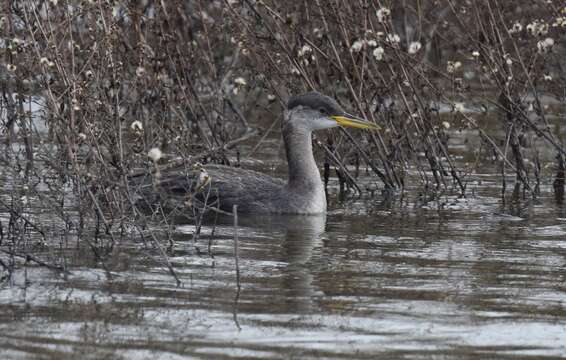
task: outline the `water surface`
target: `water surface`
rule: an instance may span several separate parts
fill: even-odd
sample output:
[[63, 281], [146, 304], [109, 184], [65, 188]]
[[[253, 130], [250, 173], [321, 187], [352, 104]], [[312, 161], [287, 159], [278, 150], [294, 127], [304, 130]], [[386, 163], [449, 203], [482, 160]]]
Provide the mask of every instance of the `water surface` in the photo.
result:
[[219, 219], [212, 242], [212, 256], [207, 253], [209, 226], [195, 245], [192, 240], [193, 225], [178, 225], [171, 260], [183, 284], [179, 288], [155, 255], [135, 241], [123, 241], [108, 260], [109, 275], [86, 253], [68, 253], [71, 274], [66, 277], [31, 265], [0, 288], [0, 346], [5, 359], [122, 358], [126, 359], [229, 358], [411, 358], [552, 357], [566, 356], [566, 323], [564, 271], [566, 248], [566, 214], [550, 197], [514, 208], [503, 207], [496, 197], [497, 189], [486, 183], [469, 199], [452, 199], [416, 209], [409, 206], [384, 204], [380, 199], [352, 199], [344, 203], [332, 202], [333, 210], [326, 216], [240, 217], [238, 226], [240, 279], [239, 288], [236, 280], [232, 218]]
[[[174, 231], [170, 260], [181, 281], [180, 287], [168, 272], [157, 251], [135, 238], [123, 238], [102, 267], [85, 244], [77, 247], [73, 239], [50, 239], [62, 246], [43, 248], [36, 239], [29, 239], [37, 256], [48, 260], [62, 255], [71, 273], [66, 276], [31, 263], [17, 271], [9, 282], [0, 283], [0, 359], [236, 359], [298, 359], [321, 358], [336, 359], [555, 358], [566, 357], [566, 210], [553, 199], [550, 183], [543, 184], [539, 200], [501, 203], [497, 165], [483, 162], [468, 179], [468, 198], [445, 196], [429, 203], [415, 202], [415, 195], [387, 199], [379, 194], [340, 201], [334, 192], [338, 185], [333, 183], [327, 216], [240, 216], [238, 225], [240, 278], [238, 282], [234, 252], [235, 228], [231, 217], [220, 218], [215, 226], [207, 222], [197, 243], [193, 242], [194, 224], [179, 224]], [[278, 173], [284, 166], [281, 160], [282, 149], [275, 131], [244, 166]], [[461, 164], [474, 162], [479, 141], [471, 131], [453, 131], [449, 145], [450, 151]], [[374, 185], [375, 179], [361, 178], [362, 187]], [[544, 161], [552, 160], [553, 151], [541, 152]], [[6, 224], [7, 214], [0, 214], [0, 221]], [[5, 186], [0, 196], [11, 191]]]

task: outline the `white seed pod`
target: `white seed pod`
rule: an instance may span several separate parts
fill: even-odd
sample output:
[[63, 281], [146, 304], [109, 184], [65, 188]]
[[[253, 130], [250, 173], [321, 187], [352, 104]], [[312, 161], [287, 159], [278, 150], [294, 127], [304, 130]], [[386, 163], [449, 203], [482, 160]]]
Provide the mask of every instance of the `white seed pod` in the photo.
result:
[[148, 153], [148, 157], [154, 162], [156, 162], [162, 158], [163, 157], [163, 153], [162, 152], [159, 148], [155, 147], [151, 149], [150, 149]]

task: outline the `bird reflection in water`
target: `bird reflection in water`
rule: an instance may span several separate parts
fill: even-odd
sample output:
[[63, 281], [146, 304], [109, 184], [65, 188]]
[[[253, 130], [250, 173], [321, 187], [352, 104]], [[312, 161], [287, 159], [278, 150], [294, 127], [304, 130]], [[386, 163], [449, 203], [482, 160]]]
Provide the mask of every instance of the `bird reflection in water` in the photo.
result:
[[[285, 293], [279, 294], [282, 298], [283, 306], [288, 309], [279, 309], [283, 311], [307, 313], [311, 312], [313, 305], [313, 300], [320, 292], [314, 284], [314, 277], [312, 270], [318, 259], [316, 254], [320, 252], [326, 224], [326, 214], [309, 216], [289, 215], [242, 217], [239, 226], [250, 227], [255, 233], [264, 230], [270, 234], [269, 239], [262, 237], [254, 236], [253, 248], [261, 248], [262, 244], [257, 241], [269, 241], [269, 250], [252, 255], [256, 258], [261, 257], [263, 261], [271, 260], [288, 264], [282, 270], [282, 284], [281, 288], [285, 289]], [[273, 249], [271, 245], [278, 245], [279, 251]], [[250, 248], [252, 244], [248, 243], [246, 248]], [[241, 256], [246, 256], [244, 251]]]

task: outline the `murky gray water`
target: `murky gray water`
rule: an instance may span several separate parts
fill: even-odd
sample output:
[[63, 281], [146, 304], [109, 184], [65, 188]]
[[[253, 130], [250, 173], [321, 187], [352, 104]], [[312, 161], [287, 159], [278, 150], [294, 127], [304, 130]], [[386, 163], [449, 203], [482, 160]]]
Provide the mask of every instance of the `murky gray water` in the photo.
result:
[[[212, 238], [212, 257], [206, 252], [212, 227], [205, 227], [199, 243], [193, 244], [193, 225], [178, 225], [171, 261], [183, 284], [179, 287], [160, 261], [158, 252], [145, 249], [141, 240], [124, 239], [107, 260], [108, 272], [95, 262], [89, 249], [76, 249], [72, 240], [63, 251], [71, 272], [67, 277], [32, 264], [15, 273], [11, 282], [0, 284], [0, 359], [184, 359], [188, 358], [295, 359], [324, 358], [334, 359], [457, 358], [566, 358], [566, 209], [554, 202], [549, 184], [542, 188], [543, 195], [538, 201], [501, 205], [499, 186], [498, 170], [485, 165], [481, 174], [471, 175], [468, 199], [445, 198], [416, 208], [411, 201], [385, 201], [381, 196], [340, 202], [332, 195], [326, 217], [239, 217], [240, 287], [236, 278], [232, 218], [221, 219]], [[467, 131], [455, 134], [449, 148], [464, 161], [473, 161], [474, 139]], [[273, 149], [270, 154], [255, 153], [263, 169], [281, 169], [276, 142], [260, 149]], [[36, 254], [49, 258], [39, 247]]]
[[379, 198], [331, 204], [334, 209], [325, 217], [241, 217], [239, 225], [241, 286], [236, 285], [232, 219], [221, 219], [212, 246], [214, 257], [206, 256], [207, 230], [197, 245], [204, 255], [196, 255], [192, 240], [193, 226], [179, 226], [172, 261], [183, 283], [182, 287], [135, 242], [123, 242], [108, 261], [112, 279], [85, 254], [70, 252], [71, 274], [66, 278], [44, 269], [31, 267], [17, 273], [12, 283], [0, 287], [0, 345], [3, 359], [121, 358], [126, 359], [234, 358], [438, 358], [469, 357], [481, 359], [519, 356], [566, 356], [565, 264], [566, 246], [566, 212], [547, 197], [535, 204], [504, 210], [496, 199], [497, 190], [485, 180], [472, 199], [446, 201], [443, 210], [384, 205]]

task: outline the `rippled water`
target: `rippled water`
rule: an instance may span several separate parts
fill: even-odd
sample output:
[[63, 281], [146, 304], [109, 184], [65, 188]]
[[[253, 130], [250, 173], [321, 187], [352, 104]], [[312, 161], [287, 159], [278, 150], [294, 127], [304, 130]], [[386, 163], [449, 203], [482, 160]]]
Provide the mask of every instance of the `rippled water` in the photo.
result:
[[71, 253], [71, 274], [65, 277], [34, 266], [18, 272], [11, 283], [0, 287], [0, 347], [3, 359], [56, 358], [124, 359], [239, 358], [435, 358], [469, 357], [482, 359], [520, 356], [566, 356], [565, 262], [566, 248], [566, 213], [548, 197], [534, 204], [503, 208], [496, 198], [497, 190], [484, 183], [470, 199], [449, 199], [442, 204], [416, 209], [409, 206], [388, 206], [377, 199], [362, 199], [330, 204], [334, 209], [325, 217], [239, 217], [240, 288], [236, 282], [232, 218], [221, 219], [212, 243], [213, 256], [206, 255], [208, 227], [196, 246], [201, 252], [198, 256], [192, 241], [193, 226], [179, 225], [171, 260], [183, 284], [179, 287], [163, 267], [134, 241], [123, 243], [108, 262], [110, 274], [95, 265], [87, 253]]
[[[216, 227], [205, 226], [201, 238], [193, 244], [193, 225], [178, 225], [170, 260], [182, 283], [179, 287], [162, 263], [158, 252], [145, 248], [142, 241], [125, 238], [112, 252], [104, 270], [89, 250], [72, 245], [62, 250], [71, 273], [65, 276], [31, 264], [16, 272], [10, 282], [0, 284], [0, 359], [185, 359], [189, 358], [294, 359], [325, 358], [333, 359], [458, 358], [566, 358], [566, 209], [554, 201], [550, 185], [542, 186], [542, 197], [537, 201], [501, 204], [498, 178], [488, 175], [500, 173], [486, 164], [482, 173], [470, 176], [468, 199], [445, 198], [425, 205], [399, 199], [390, 201], [378, 196], [342, 202], [332, 195], [327, 216], [240, 217], [238, 226], [240, 282], [236, 276], [233, 218], [222, 218]], [[451, 138], [450, 149], [461, 161], [472, 161], [478, 140], [465, 131]], [[280, 170], [283, 164], [272, 150], [270, 154], [255, 153], [261, 161], [243, 165]], [[280, 149], [280, 143], [269, 138], [264, 149]], [[39, 246], [36, 256], [50, 258]], [[552, 151], [540, 153], [551, 160]], [[212, 255], [206, 251], [211, 240]]]

